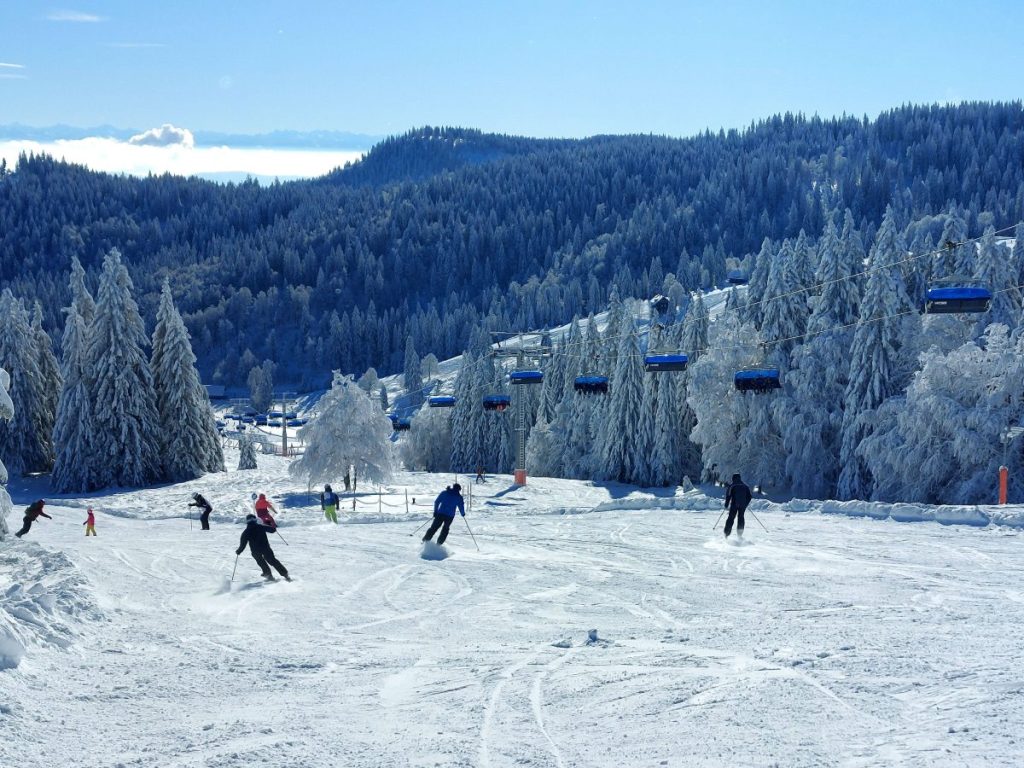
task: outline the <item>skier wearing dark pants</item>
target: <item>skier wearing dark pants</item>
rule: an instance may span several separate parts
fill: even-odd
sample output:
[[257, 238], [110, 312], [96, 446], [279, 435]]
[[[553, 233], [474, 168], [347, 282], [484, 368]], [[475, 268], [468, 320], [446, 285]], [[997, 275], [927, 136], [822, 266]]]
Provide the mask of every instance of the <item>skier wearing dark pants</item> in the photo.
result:
[[255, 515], [249, 514], [246, 519], [247, 525], [241, 536], [239, 547], [235, 554], [240, 555], [248, 544], [252, 556], [260, 567], [264, 579], [271, 581], [275, 580], [270, 568], [272, 565], [285, 580], [290, 581], [288, 571], [276, 558], [267, 538], [267, 528], [259, 523]]
[[463, 497], [461, 495], [461, 486], [457, 483], [447, 488], [437, 497], [434, 503], [434, 514], [433, 521], [423, 538], [423, 542], [430, 541], [439, 528], [441, 532], [438, 538], [437, 545], [443, 545], [448, 535], [451, 525], [457, 510], [464, 518], [465, 512]]
[[208, 501], [199, 493], [193, 493], [193, 502], [190, 502], [188, 506], [193, 507], [197, 507], [202, 510], [200, 516], [201, 530], [210, 530], [209, 521], [209, 517], [212, 511], [212, 507]]
[[738, 514], [737, 534], [741, 536], [744, 529], [744, 513], [752, 498], [752, 493], [750, 489], [742, 480], [740, 474], [736, 473], [732, 476], [732, 481], [726, 492], [725, 499], [725, 506], [729, 509], [729, 513], [724, 530], [726, 538], [730, 535], [732, 530], [734, 520]]
[[43, 511], [45, 502], [42, 500], [38, 500], [26, 508], [23, 519], [23, 527], [14, 535], [19, 538], [30, 531], [32, 525], [40, 516], [49, 519], [53, 519]]

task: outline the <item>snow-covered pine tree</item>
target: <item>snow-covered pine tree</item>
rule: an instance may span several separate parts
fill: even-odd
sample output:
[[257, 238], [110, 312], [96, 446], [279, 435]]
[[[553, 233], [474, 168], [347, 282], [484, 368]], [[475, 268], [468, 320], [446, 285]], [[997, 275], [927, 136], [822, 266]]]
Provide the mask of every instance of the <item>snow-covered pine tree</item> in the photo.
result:
[[[956, 207], [952, 205], [946, 218], [938, 246], [941, 249], [935, 260], [933, 271], [933, 279], [940, 280], [956, 277], [969, 277], [973, 275], [974, 248], [973, 244], [961, 245], [967, 238], [967, 225], [957, 212]], [[964, 261], [969, 261], [971, 265], [970, 271], [965, 273], [961, 271], [964, 267]]]
[[787, 376], [787, 388], [792, 394], [777, 403], [773, 414], [780, 426], [786, 455], [786, 471], [794, 494], [814, 498], [826, 497], [833, 493], [839, 470], [839, 441], [849, 369], [847, 357], [853, 335], [851, 324], [855, 322], [859, 299], [856, 282], [851, 277], [852, 263], [844, 257], [847, 247], [836, 238], [834, 225], [829, 220], [819, 244], [819, 264], [814, 279], [822, 291], [813, 301], [814, 308], [808, 322], [808, 340], [793, 354], [793, 365]]
[[11, 472], [19, 474], [50, 469], [50, 434], [41, 434], [40, 429], [45, 420], [41, 414], [45, 409], [45, 395], [37, 360], [36, 345], [27, 313], [20, 301], [16, 300], [9, 289], [4, 289], [0, 299], [0, 366], [8, 371], [11, 381], [8, 391], [14, 406], [14, 417], [10, 420], [0, 421], [0, 458]]
[[786, 240], [772, 261], [763, 306], [763, 319], [761, 327], [761, 335], [765, 342], [771, 346], [778, 356], [778, 362], [785, 368], [788, 361], [788, 355], [799, 342], [806, 328], [807, 316], [807, 296], [800, 276], [804, 266], [790, 241]]
[[53, 435], [53, 441], [56, 453], [54, 467], [51, 477], [51, 487], [58, 493], [83, 492], [99, 487], [94, 468], [97, 460], [94, 441], [93, 408], [87, 371], [88, 328], [79, 310], [77, 297], [66, 311], [67, 315], [62, 343], [62, 359], [61, 368], [63, 383], [59, 399]]
[[739, 461], [740, 437], [742, 431], [748, 428], [750, 413], [745, 398], [755, 398], [760, 396], [742, 394], [733, 388], [735, 371], [756, 362], [761, 340], [752, 324], [742, 324], [736, 315], [724, 314], [710, 327], [710, 340], [708, 348], [695, 364], [688, 367], [689, 384], [687, 404], [695, 415], [695, 422], [688, 438], [700, 448], [705, 478], [713, 467], [720, 477], [726, 477], [734, 472], [749, 474]]
[[79, 315], [83, 318], [87, 330], [91, 325], [95, 316], [96, 304], [86, 285], [86, 273], [76, 255], [72, 259], [70, 284], [72, 295], [72, 303], [77, 306]]
[[144, 350], [147, 340], [144, 324], [132, 295], [132, 282], [117, 250], [113, 248], [104, 259], [95, 317], [88, 336], [87, 367], [92, 403], [96, 462], [93, 468], [97, 487], [147, 485], [161, 478], [159, 419], [156, 409], [151, 370]]
[[481, 408], [481, 404], [473, 401], [474, 392], [472, 384], [474, 370], [477, 366], [477, 361], [471, 351], [465, 351], [462, 356], [462, 364], [456, 376], [454, 387], [455, 405], [452, 409], [451, 423], [452, 439], [451, 467], [454, 471], [466, 473], [474, 470], [476, 465], [475, 417]]
[[631, 483], [634, 479], [641, 459], [637, 451], [640, 411], [643, 400], [643, 369], [637, 329], [630, 314], [623, 311], [617, 331], [617, 346], [615, 372], [612, 378], [607, 411], [604, 418], [598, 443], [598, 474], [605, 479]]
[[255, 447], [255, 443], [251, 436], [244, 432], [240, 434], [238, 441], [239, 445], [239, 457], [238, 470], [253, 470], [258, 468], [257, 463], [257, 459]]
[[361, 483], [380, 484], [390, 481], [395, 468], [394, 446], [390, 439], [393, 430], [390, 420], [380, 410], [377, 403], [348, 376], [335, 371], [331, 389], [321, 398], [318, 415], [300, 429], [299, 434], [306, 446], [304, 455], [290, 465], [289, 472], [293, 477], [304, 478], [309, 486], [336, 482], [352, 466]]
[[44, 436], [47, 453], [47, 467], [52, 467], [54, 460], [54, 449], [52, 438], [59, 397], [62, 386], [62, 380], [59, 366], [53, 351], [51, 338], [42, 326], [42, 308], [38, 300], [34, 306], [33, 318], [31, 327], [35, 348], [37, 364], [40, 374], [42, 396], [41, 407], [37, 413], [39, 434]]
[[1017, 286], [1024, 286], [1024, 222], [1021, 222], [1016, 225], [1014, 232], [1014, 242], [1011, 253], [1010, 259], [1014, 281]]
[[1007, 425], [1020, 424], [1024, 411], [1024, 337], [1010, 338], [1004, 325], [989, 325], [982, 342], [969, 342], [947, 354], [934, 350], [922, 354], [923, 365], [909, 386], [906, 397], [891, 397], [879, 412], [874, 433], [863, 441], [858, 451], [876, 479], [874, 498], [932, 503], [971, 504], [993, 504], [998, 466], [1005, 460], [1010, 463], [1011, 500], [1022, 498], [1022, 451], [1004, 445]]
[[989, 324], [1001, 324], [1006, 326], [1011, 332], [1015, 330], [1020, 320], [1022, 305], [1021, 295], [1007, 250], [996, 241], [994, 226], [989, 225], [986, 229], [978, 245], [978, 255], [976, 276], [993, 294], [989, 312], [979, 315], [975, 325], [975, 336], [981, 338]]
[[451, 471], [452, 443], [452, 427], [449, 409], [424, 407], [420, 409], [412, 419], [407, 438], [402, 442], [401, 451], [404, 464], [409, 469], [437, 473]]
[[197, 478], [206, 472], [224, 471], [224, 460], [214, 415], [205, 389], [200, 382], [188, 332], [175, 306], [169, 283], [164, 281], [152, 343], [151, 367], [159, 417], [163, 465], [166, 479], [177, 482]]
[[760, 251], [754, 259], [754, 267], [748, 282], [745, 310], [742, 315], [743, 322], [753, 322], [755, 327], [759, 328], [763, 320], [764, 305], [763, 304], [772, 262], [774, 257], [775, 249], [770, 239], [766, 237], [763, 241]]
[[[6, 490], [6, 486], [8, 479], [8, 472], [2, 461], [0, 461], [0, 542], [5, 539], [9, 533], [9, 529], [6, 520], [12, 509], [11, 500]], [[8, 388], [10, 384], [10, 378], [6, 370], [0, 367], [0, 422], [5, 422], [13, 419], [14, 411], [13, 403], [8, 393]]]
[[900, 370], [905, 367], [906, 340], [902, 335], [906, 327], [902, 317], [911, 307], [897, 263], [906, 250], [895, 225], [893, 211], [889, 208], [877, 235], [870, 259], [869, 274], [859, 313], [859, 323], [854, 334], [849, 360], [849, 376], [845, 394], [840, 456], [840, 473], [837, 488], [838, 496], [844, 499], [869, 498], [872, 490], [872, 477], [858, 450], [860, 443], [872, 433], [871, 414], [888, 398], [900, 392]]
[[422, 381], [420, 359], [417, 353], [411, 336], [407, 336], [406, 340], [404, 360], [404, 385], [412, 405], [419, 404], [422, 400], [423, 379]]
[[553, 477], [559, 476], [560, 454], [560, 446], [542, 410], [527, 442], [527, 473], [532, 476]]
[[379, 391], [379, 397], [381, 408], [381, 410], [386, 412], [390, 406], [388, 394], [387, 389], [385, 385], [381, 384]]

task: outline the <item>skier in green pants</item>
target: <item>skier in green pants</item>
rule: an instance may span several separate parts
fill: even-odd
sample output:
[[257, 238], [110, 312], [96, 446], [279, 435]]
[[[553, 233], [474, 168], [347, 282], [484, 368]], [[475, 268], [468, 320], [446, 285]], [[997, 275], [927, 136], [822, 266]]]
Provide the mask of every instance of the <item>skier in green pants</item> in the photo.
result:
[[321, 507], [326, 518], [336, 524], [338, 523], [337, 510], [340, 505], [340, 500], [336, 493], [333, 492], [331, 486], [328, 484], [321, 495]]

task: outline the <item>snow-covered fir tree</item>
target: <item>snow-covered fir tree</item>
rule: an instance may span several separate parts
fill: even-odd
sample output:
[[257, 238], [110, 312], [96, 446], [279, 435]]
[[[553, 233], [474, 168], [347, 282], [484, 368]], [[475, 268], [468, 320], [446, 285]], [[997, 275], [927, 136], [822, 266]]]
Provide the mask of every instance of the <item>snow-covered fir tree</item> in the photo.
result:
[[0, 366], [8, 371], [11, 381], [8, 391], [14, 405], [14, 418], [0, 422], [0, 460], [5, 463], [9, 471], [17, 474], [49, 470], [51, 453], [51, 433], [43, 434], [40, 430], [45, 421], [46, 395], [38, 365], [37, 347], [29, 321], [28, 315], [20, 301], [16, 300], [8, 288], [0, 296]]
[[814, 279], [822, 293], [812, 298], [814, 308], [808, 321], [808, 339], [793, 354], [791, 367], [787, 375], [787, 389], [790, 395], [779, 400], [775, 408], [774, 415], [780, 427], [786, 456], [786, 471], [792, 491], [797, 495], [814, 498], [825, 497], [833, 493], [839, 470], [839, 442], [849, 370], [848, 354], [854, 331], [849, 326], [855, 321], [859, 300], [856, 283], [851, 277], [853, 265], [845, 255], [849, 250], [836, 236], [835, 228], [829, 220], [819, 246], [820, 258]]
[[841, 433], [840, 472], [837, 489], [841, 499], [869, 498], [872, 488], [872, 476], [857, 448], [872, 432], [872, 413], [888, 398], [900, 392], [900, 370], [905, 366], [906, 340], [903, 334], [907, 326], [902, 320], [912, 303], [906, 294], [898, 261], [906, 250], [896, 229], [893, 212], [890, 207], [878, 233], [870, 258], [870, 270], [859, 312], [859, 323], [855, 331], [849, 357], [849, 372]]
[[53, 437], [56, 455], [50, 486], [59, 493], [82, 492], [97, 488], [99, 481], [95, 472], [96, 452], [94, 442], [93, 411], [87, 367], [88, 331], [86, 321], [78, 310], [80, 300], [75, 298], [67, 310], [62, 346], [61, 370], [63, 383], [59, 399]]
[[239, 437], [238, 441], [239, 447], [239, 455], [238, 470], [253, 470], [258, 469], [255, 442], [249, 434], [242, 432]]
[[772, 260], [763, 303], [763, 318], [761, 326], [761, 335], [765, 342], [781, 355], [778, 362], [785, 367], [785, 357], [799, 342], [806, 328], [807, 316], [807, 298], [801, 276], [805, 265], [788, 239]]
[[410, 398], [410, 402], [415, 405], [422, 402], [423, 379], [422, 381], [420, 360], [410, 335], [406, 340], [404, 363], [404, 374], [403, 379], [405, 388]]
[[132, 295], [132, 281], [115, 248], [104, 259], [94, 322], [88, 333], [87, 369], [94, 411], [95, 449], [96, 460], [93, 466], [97, 487], [148, 485], [162, 477], [160, 453], [161, 440], [151, 371], [144, 350], [147, 340], [144, 324]]
[[623, 482], [632, 482], [636, 476], [638, 467], [645, 459], [638, 454], [640, 411], [643, 401], [643, 382], [644, 374], [637, 330], [632, 317], [628, 312], [622, 312], [617, 330], [617, 346], [615, 367], [607, 409], [601, 428], [597, 449], [597, 470], [601, 478]]
[[774, 256], [774, 247], [770, 239], [766, 237], [762, 243], [761, 249], [754, 260], [754, 267], [748, 282], [745, 311], [742, 315], [744, 322], [751, 322], [759, 329], [763, 320], [764, 308], [763, 301], [767, 287], [771, 266]]
[[452, 446], [452, 430], [450, 408], [420, 408], [412, 419], [409, 431], [401, 446], [402, 461], [408, 469], [430, 472], [448, 472], [451, 468]]
[[551, 425], [542, 412], [530, 434], [527, 444], [527, 473], [532, 476], [555, 477], [559, 476], [560, 456], [560, 447], [556, 435], [552, 432]]
[[1013, 446], [1005, 443], [1008, 427], [1020, 425], [1024, 410], [1024, 336], [1012, 339], [1003, 325], [990, 325], [980, 343], [972, 341], [947, 354], [936, 350], [922, 354], [923, 366], [910, 384], [905, 397], [890, 398], [877, 415], [873, 434], [863, 441], [858, 452], [876, 480], [873, 498], [931, 503], [974, 504], [995, 504], [995, 480], [1000, 463], [1009, 462], [1012, 500], [1024, 498], [1020, 437]]
[[477, 459], [476, 418], [482, 407], [481, 403], [474, 401], [473, 373], [479, 364], [471, 351], [463, 352], [462, 364], [456, 376], [454, 387], [455, 405], [452, 409], [451, 421], [452, 441], [451, 468], [458, 472], [470, 472], [475, 468]]
[[1016, 329], [1020, 319], [1022, 308], [1021, 293], [1017, 286], [1010, 255], [1005, 248], [997, 243], [994, 228], [990, 225], [986, 229], [978, 245], [977, 271], [975, 276], [993, 293], [989, 311], [979, 315], [975, 325], [975, 337], [981, 337], [988, 325], [996, 323], [1004, 325], [1012, 332]]
[[39, 434], [46, 436], [47, 466], [52, 468], [54, 459], [54, 449], [52, 438], [59, 396], [62, 386], [62, 380], [59, 366], [53, 351], [52, 341], [48, 333], [42, 328], [42, 308], [39, 302], [35, 302], [31, 328], [35, 347], [36, 359], [40, 375], [42, 397], [41, 404], [37, 414]]
[[[10, 532], [6, 520], [12, 509], [11, 500], [6, 490], [6, 486], [8, 479], [8, 472], [2, 461], [0, 461], [0, 541], [4, 540]], [[0, 422], [6, 422], [12, 420], [14, 415], [14, 408], [13, 403], [8, 393], [8, 388], [10, 384], [10, 378], [6, 370], [0, 367]]]
[[705, 480], [715, 474], [724, 478], [737, 471], [750, 476], [752, 468], [740, 464], [740, 440], [742, 432], [749, 428], [750, 411], [747, 401], [760, 396], [742, 394], [734, 388], [735, 372], [757, 362], [761, 343], [760, 338], [752, 324], [741, 324], [739, 318], [734, 315], [724, 314], [711, 325], [708, 348], [695, 364], [689, 367], [689, 384], [687, 402], [695, 415], [695, 423], [689, 437], [700, 448]]
[[86, 328], [90, 327], [95, 316], [96, 305], [93, 297], [86, 286], [86, 274], [84, 269], [76, 256], [72, 256], [70, 284], [72, 295], [72, 302], [77, 306], [79, 315], [83, 318]]
[[291, 476], [305, 479], [310, 486], [337, 482], [352, 467], [362, 483], [375, 484], [389, 482], [395, 469], [394, 446], [390, 439], [393, 430], [389, 418], [381, 412], [375, 398], [369, 395], [348, 376], [335, 371], [331, 389], [320, 399], [318, 415], [298, 431], [306, 446], [304, 454], [289, 467]]
[[1024, 222], [1021, 222], [1016, 225], [1014, 232], [1014, 241], [1011, 253], [1010, 260], [1013, 277], [1015, 284], [1019, 287], [1024, 286]]
[[386, 412], [390, 406], [388, 394], [386, 386], [382, 384], [379, 389], [379, 398], [381, 410]]
[[175, 306], [169, 283], [164, 281], [152, 343], [151, 367], [159, 417], [162, 454], [165, 477], [175, 482], [197, 478], [206, 472], [224, 471], [224, 460], [214, 415], [205, 389], [200, 382], [188, 332]]

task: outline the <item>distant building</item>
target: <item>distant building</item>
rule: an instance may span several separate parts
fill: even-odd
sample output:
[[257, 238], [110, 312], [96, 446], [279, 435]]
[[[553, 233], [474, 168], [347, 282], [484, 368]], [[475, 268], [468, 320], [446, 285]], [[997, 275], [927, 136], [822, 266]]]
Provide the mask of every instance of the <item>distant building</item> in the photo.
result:
[[226, 399], [226, 395], [225, 386], [221, 385], [204, 385], [210, 400], [222, 400]]

